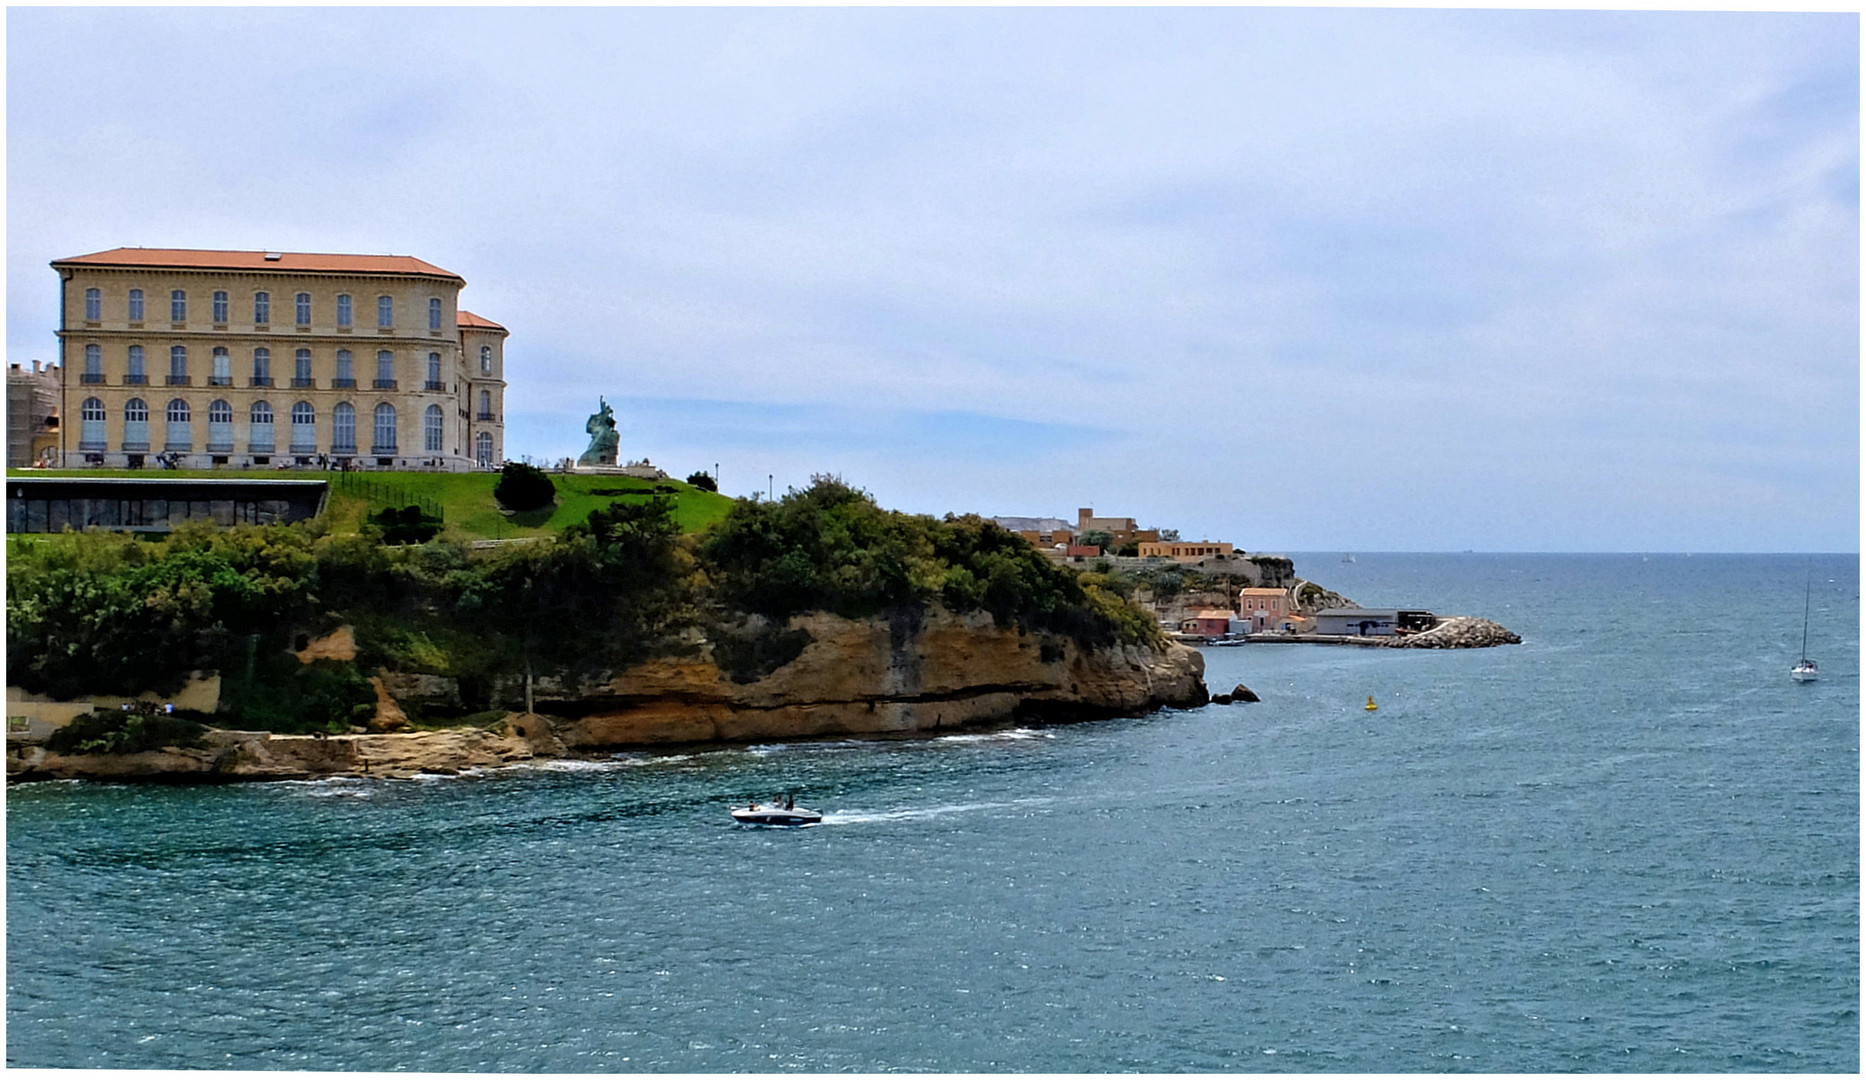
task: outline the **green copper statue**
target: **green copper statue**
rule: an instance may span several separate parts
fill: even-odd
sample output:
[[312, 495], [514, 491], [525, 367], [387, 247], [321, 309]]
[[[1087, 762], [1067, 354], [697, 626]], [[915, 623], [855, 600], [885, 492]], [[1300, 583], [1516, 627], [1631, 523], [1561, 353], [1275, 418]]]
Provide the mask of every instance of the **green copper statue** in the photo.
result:
[[586, 424], [586, 432], [591, 435], [590, 444], [577, 461], [578, 466], [616, 466], [619, 437], [612, 410], [605, 400], [599, 397], [599, 412], [590, 416]]

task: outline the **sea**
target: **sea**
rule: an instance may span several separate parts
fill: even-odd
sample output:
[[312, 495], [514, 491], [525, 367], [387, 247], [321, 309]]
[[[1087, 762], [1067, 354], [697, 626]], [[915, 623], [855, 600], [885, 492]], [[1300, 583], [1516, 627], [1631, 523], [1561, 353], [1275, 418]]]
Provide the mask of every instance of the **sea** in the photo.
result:
[[[1522, 645], [1455, 652], [1273, 644], [1205, 650], [1213, 692], [1245, 684], [1263, 700], [1118, 719], [894, 739], [838, 739], [636, 752], [442, 778], [191, 786], [50, 782], [6, 790], [6, 1062], [10, 1067], [528, 1072], [1537, 1072], [1857, 1072], [1860, 1062], [1859, 558], [1854, 555], [1329, 554], [1296, 555], [1298, 572], [1364, 604], [1491, 617], [1523, 636]], [[765, 830], [734, 825], [727, 805], [780, 792], [826, 813], [819, 827]], [[1804, 600], [1818, 682], [1789, 680], [1801, 647]]]

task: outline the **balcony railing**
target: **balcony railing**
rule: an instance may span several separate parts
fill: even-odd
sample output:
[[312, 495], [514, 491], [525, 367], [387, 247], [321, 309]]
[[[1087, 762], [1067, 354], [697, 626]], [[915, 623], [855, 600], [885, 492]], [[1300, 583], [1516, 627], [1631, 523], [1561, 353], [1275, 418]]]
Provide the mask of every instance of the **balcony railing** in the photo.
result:
[[346, 445], [338, 444], [333, 445], [330, 452], [333, 454], [346, 454], [353, 455], [357, 453], [357, 448], [354, 443]]
[[291, 381], [292, 388], [316, 388], [316, 379], [308, 377], [294, 377]]
[[207, 385], [212, 386], [216, 386], [229, 387], [233, 385], [233, 378], [229, 375], [214, 375], [209, 377]]
[[290, 446], [288, 452], [294, 454], [311, 454], [316, 452], [316, 447], [315, 443], [302, 443], [293, 442]]
[[378, 378], [373, 381], [373, 389], [387, 389], [392, 390], [397, 388], [397, 380], [393, 379], [388, 379]]
[[101, 372], [85, 372], [81, 374], [81, 383], [86, 384], [104, 384], [105, 378]]
[[332, 387], [335, 389], [352, 389], [356, 387], [356, 381], [352, 378], [340, 378], [332, 379]]
[[231, 441], [220, 443], [210, 441], [206, 447], [206, 452], [216, 454], [229, 454], [233, 452], [233, 444]]
[[431, 380], [427, 380], [423, 388], [427, 391], [446, 391], [446, 383], [439, 381]]
[[266, 387], [268, 388], [273, 386], [273, 379], [268, 376], [254, 376], [250, 381], [250, 386], [255, 387]]
[[173, 452], [188, 453], [192, 452], [192, 443], [178, 443], [170, 442], [165, 444], [164, 448], [165, 452]]
[[92, 441], [88, 440], [81, 440], [78, 448], [81, 452], [86, 451], [103, 451], [107, 450], [107, 443], [101, 440]]
[[477, 414], [477, 419], [483, 421], [492, 421], [496, 419], [494, 414], [490, 412], [481, 412]]
[[146, 441], [142, 441], [136, 442], [126, 441], [121, 444], [120, 449], [124, 452], [128, 452], [145, 453], [149, 451], [151, 445]]
[[147, 384], [147, 375], [140, 373], [130, 373], [123, 378], [126, 385], [143, 385]]
[[170, 386], [186, 386], [191, 385], [191, 378], [186, 375], [182, 375], [170, 374], [166, 380], [166, 384]]
[[396, 455], [400, 452], [395, 445], [384, 446], [372, 445], [371, 456], [392, 456]]
[[263, 443], [254, 442], [250, 442], [246, 453], [253, 454], [269, 455], [275, 453], [275, 445], [271, 440]]

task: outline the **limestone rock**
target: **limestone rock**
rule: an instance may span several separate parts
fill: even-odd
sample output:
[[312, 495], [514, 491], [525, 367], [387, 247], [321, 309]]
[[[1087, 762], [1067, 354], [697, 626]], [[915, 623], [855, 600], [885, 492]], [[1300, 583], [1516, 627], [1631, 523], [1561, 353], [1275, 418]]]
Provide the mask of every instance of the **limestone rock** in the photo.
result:
[[1478, 648], [1522, 643], [1519, 636], [1491, 620], [1472, 616], [1441, 616], [1431, 630], [1391, 639], [1385, 642], [1386, 646], [1400, 648]]

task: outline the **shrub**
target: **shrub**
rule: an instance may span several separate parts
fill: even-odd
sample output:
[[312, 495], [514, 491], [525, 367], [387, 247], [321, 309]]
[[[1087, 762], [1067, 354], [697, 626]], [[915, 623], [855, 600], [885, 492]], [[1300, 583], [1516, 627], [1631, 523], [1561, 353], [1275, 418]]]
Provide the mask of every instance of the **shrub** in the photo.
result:
[[126, 709], [97, 711], [79, 716], [53, 732], [47, 741], [47, 748], [58, 753], [84, 753], [127, 754], [173, 746], [198, 746], [206, 729], [204, 725], [186, 716], [166, 713], [150, 702], [134, 702]]
[[386, 508], [368, 517], [368, 522], [381, 528], [383, 543], [393, 545], [423, 544], [432, 539], [441, 529], [443, 522], [441, 518], [425, 514], [419, 506], [411, 505], [399, 509]]
[[689, 475], [686, 479], [686, 483], [698, 489], [710, 492], [718, 492], [717, 484], [714, 477], [702, 470]]
[[551, 504], [555, 496], [554, 484], [549, 477], [536, 467], [520, 462], [506, 462], [493, 492], [494, 498], [506, 509], [518, 512], [540, 509]]

